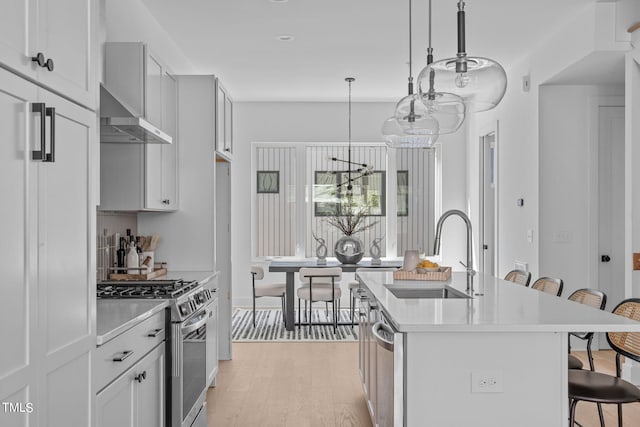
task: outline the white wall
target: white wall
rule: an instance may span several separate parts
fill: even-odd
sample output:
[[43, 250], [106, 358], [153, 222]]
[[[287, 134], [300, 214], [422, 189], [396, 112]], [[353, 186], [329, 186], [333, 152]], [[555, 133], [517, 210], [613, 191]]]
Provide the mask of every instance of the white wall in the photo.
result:
[[[246, 306], [251, 304], [250, 266], [251, 262], [251, 227], [250, 220], [251, 198], [251, 142], [345, 142], [348, 138], [348, 103], [290, 103], [242, 102], [234, 104], [234, 149], [232, 167], [232, 217], [233, 304]], [[466, 172], [465, 167], [464, 132], [442, 138], [443, 150], [443, 210], [455, 208], [464, 209]], [[380, 131], [381, 124], [393, 111], [396, 103], [357, 103], [352, 104], [352, 142], [381, 142]], [[444, 262], [448, 265], [456, 265], [465, 258], [464, 229], [461, 224], [447, 225], [443, 239]], [[284, 281], [283, 275], [274, 273], [266, 276], [265, 281]], [[273, 305], [280, 302], [266, 300], [262, 303]]]
[[146, 42], [150, 47], [170, 68], [175, 74], [192, 74], [196, 72], [194, 67], [169, 35], [161, 26], [140, 0], [101, 0], [101, 19], [103, 26], [101, 33], [103, 41], [116, 42]]
[[[473, 222], [477, 225], [478, 215], [478, 168], [479, 150], [478, 137], [487, 129], [499, 122], [498, 137], [498, 237], [498, 277], [513, 269], [515, 260], [528, 262], [533, 278], [542, 273], [539, 256], [540, 252], [540, 194], [555, 191], [554, 186], [541, 188], [539, 175], [546, 172], [546, 164], [539, 159], [539, 118], [541, 106], [539, 102], [539, 87], [547, 81], [597, 50], [617, 50], [628, 47], [628, 43], [615, 41], [615, 21], [616, 3], [594, 3], [556, 32], [549, 32], [537, 48], [523, 52], [522, 60], [507, 70], [508, 86], [505, 96], [497, 108], [488, 112], [476, 114], [469, 119], [467, 136], [469, 202], [472, 208]], [[522, 76], [530, 76], [530, 92], [523, 92], [522, 87]], [[515, 206], [518, 198], [524, 198], [524, 207]], [[529, 242], [527, 238], [528, 229], [533, 231], [533, 241]]]

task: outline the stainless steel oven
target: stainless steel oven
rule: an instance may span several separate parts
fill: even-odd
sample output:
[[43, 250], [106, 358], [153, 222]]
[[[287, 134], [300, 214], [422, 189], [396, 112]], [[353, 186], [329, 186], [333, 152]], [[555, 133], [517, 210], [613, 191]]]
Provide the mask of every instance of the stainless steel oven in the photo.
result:
[[195, 427], [201, 425], [206, 426], [206, 410], [203, 405], [208, 387], [208, 354], [207, 344], [208, 336], [216, 336], [218, 331], [212, 330], [210, 318], [216, 316], [217, 304], [217, 299], [214, 292], [210, 300], [182, 322], [177, 322], [173, 324], [174, 347], [172, 353], [173, 357], [172, 380], [173, 418], [172, 427]]

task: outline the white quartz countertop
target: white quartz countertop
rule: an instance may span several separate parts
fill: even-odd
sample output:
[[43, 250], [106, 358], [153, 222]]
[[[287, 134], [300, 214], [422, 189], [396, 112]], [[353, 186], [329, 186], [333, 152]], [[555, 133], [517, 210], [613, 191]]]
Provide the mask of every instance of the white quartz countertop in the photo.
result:
[[96, 323], [97, 345], [101, 345], [107, 342], [168, 306], [168, 300], [148, 299], [97, 299], [97, 316]]
[[380, 304], [395, 328], [401, 332], [467, 332], [471, 331], [488, 332], [579, 332], [583, 331], [608, 332], [640, 331], [640, 323], [609, 313], [615, 307], [614, 303], [604, 311], [567, 300], [566, 296], [558, 297], [487, 275], [479, 274], [474, 277], [474, 292], [484, 295], [475, 295], [471, 298], [431, 299], [397, 298], [387, 288], [417, 288], [449, 286], [465, 293], [467, 276], [464, 272], [453, 272], [450, 282], [393, 280], [393, 273], [375, 272], [362, 272], [358, 275]]

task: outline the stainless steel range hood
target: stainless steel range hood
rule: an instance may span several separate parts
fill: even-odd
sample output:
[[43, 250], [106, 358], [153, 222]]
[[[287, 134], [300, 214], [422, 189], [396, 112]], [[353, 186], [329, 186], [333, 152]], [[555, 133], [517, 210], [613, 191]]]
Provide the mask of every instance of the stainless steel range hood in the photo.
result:
[[173, 141], [172, 137], [142, 117], [135, 116], [112, 94], [101, 85], [100, 92], [100, 142], [105, 143], [146, 144], [171, 144]]
[[172, 137], [163, 132], [141, 117], [101, 117], [100, 124], [100, 138], [101, 142], [110, 143], [145, 143], [168, 144], [172, 144]]

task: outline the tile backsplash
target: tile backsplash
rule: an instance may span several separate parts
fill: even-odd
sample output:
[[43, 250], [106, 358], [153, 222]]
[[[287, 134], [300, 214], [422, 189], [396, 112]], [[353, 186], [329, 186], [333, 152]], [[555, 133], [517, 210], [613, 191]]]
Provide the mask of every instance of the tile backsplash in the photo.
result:
[[96, 220], [97, 228], [96, 232], [97, 237], [96, 241], [97, 249], [97, 280], [106, 280], [108, 277], [109, 267], [113, 266], [116, 259], [116, 251], [118, 248], [118, 240], [115, 235], [126, 236], [126, 230], [130, 229], [133, 236], [137, 235], [137, 213], [121, 212], [106, 212], [98, 211]]

